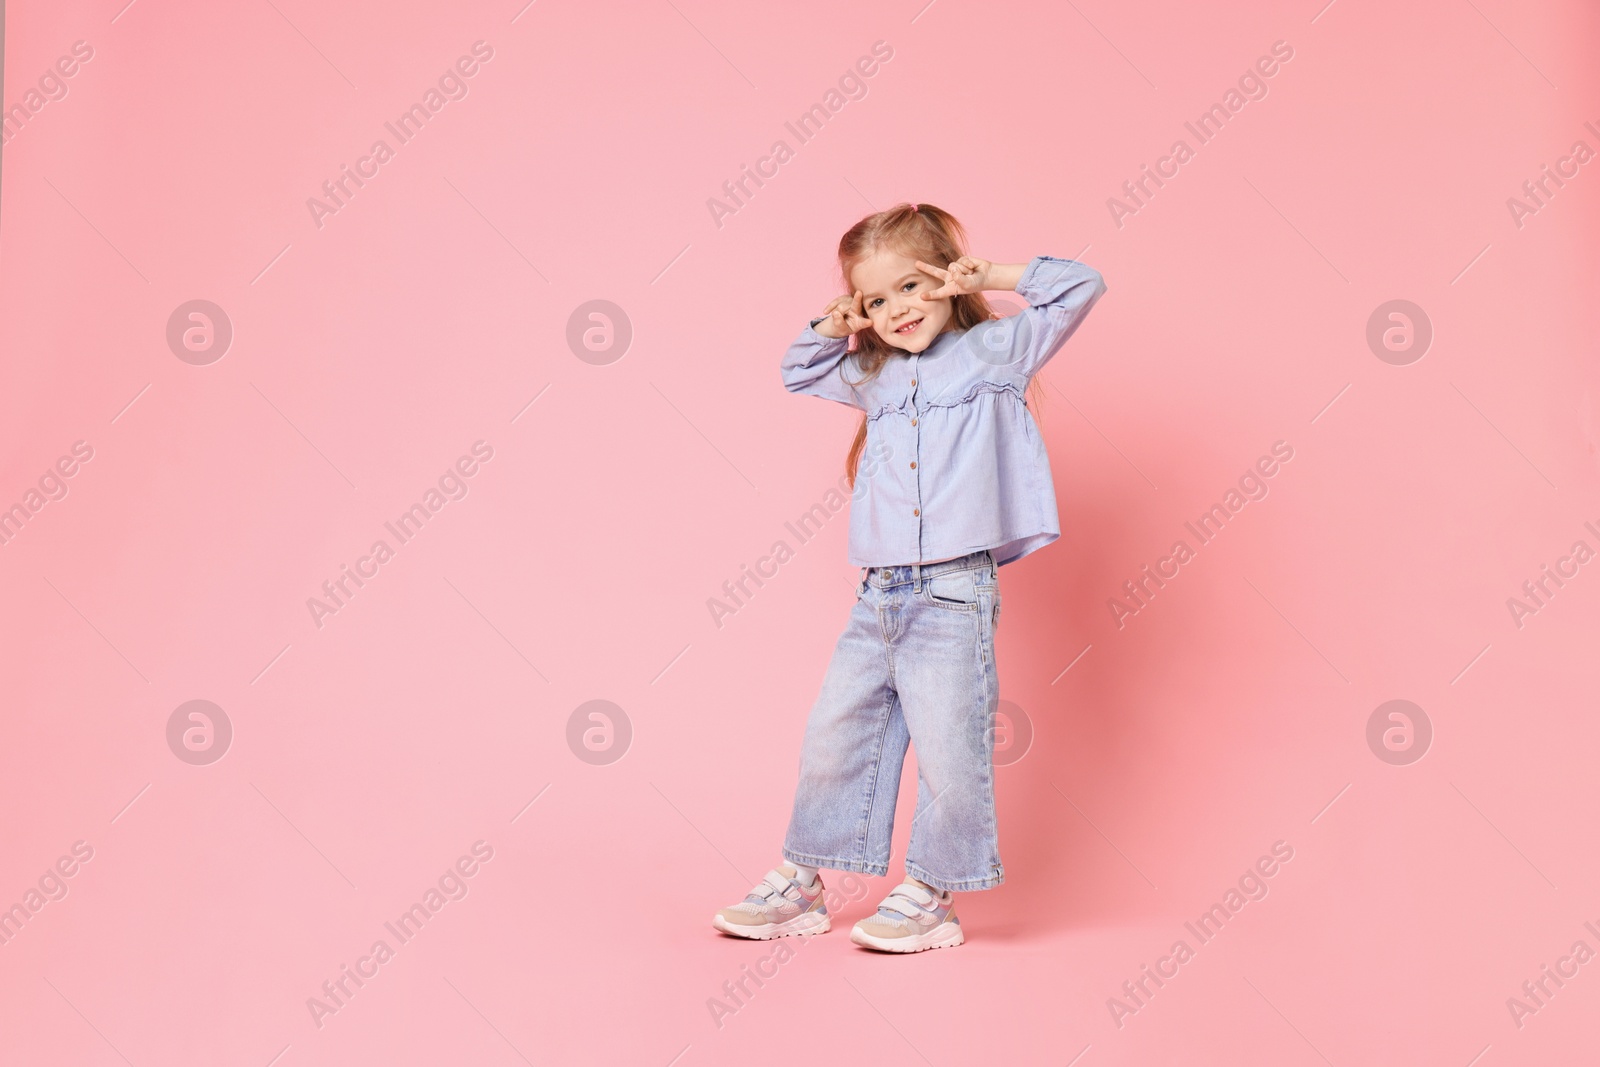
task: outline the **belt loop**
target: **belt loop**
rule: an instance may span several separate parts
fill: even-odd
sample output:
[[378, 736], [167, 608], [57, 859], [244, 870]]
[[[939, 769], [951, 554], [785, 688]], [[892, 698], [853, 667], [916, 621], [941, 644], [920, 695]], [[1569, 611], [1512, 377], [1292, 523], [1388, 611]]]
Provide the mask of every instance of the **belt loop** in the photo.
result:
[[914, 584], [914, 592], [920, 594], [922, 584], [921, 567], [920, 562], [912, 564], [912, 569]]

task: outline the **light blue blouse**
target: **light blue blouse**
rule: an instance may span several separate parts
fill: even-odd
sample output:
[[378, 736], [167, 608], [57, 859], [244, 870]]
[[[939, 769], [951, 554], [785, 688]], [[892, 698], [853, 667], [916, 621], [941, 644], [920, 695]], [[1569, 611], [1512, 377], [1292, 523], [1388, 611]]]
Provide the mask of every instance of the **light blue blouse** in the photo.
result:
[[780, 365], [785, 388], [851, 405], [867, 413], [867, 433], [850, 514], [849, 557], [854, 566], [875, 567], [931, 562], [990, 549], [999, 564], [1011, 563], [1059, 538], [1060, 528], [1048, 454], [1023, 394], [1029, 381], [1071, 335], [1107, 287], [1097, 270], [1073, 260], [1039, 256], [1029, 262], [1015, 290], [1031, 305], [1017, 315], [941, 334], [921, 353], [891, 356], [874, 379], [867, 382], [846, 339], [825, 338], [809, 325], [787, 351]]

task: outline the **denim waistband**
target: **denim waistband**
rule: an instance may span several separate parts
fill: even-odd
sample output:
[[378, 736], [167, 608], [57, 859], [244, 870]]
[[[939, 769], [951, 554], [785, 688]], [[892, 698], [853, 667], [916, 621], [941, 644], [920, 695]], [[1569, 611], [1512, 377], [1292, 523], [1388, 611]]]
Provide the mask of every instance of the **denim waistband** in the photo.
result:
[[987, 567], [997, 576], [998, 566], [992, 551], [984, 550], [959, 557], [934, 563], [862, 568], [862, 586], [869, 584], [881, 589], [885, 589], [904, 584], [911, 584], [920, 590], [922, 580], [942, 573]]

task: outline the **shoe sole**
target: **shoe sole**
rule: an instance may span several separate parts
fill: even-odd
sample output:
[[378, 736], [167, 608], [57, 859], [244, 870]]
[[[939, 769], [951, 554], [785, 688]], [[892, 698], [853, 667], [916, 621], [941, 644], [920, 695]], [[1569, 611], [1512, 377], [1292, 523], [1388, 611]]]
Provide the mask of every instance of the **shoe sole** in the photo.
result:
[[809, 912], [781, 923], [769, 923], [756, 926], [746, 926], [727, 922], [719, 913], [714, 915], [712, 924], [715, 929], [733, 936], [758, 940], [768, 940], [786, 936], [800, 936], [824, 933], [831, 929], [831, 918], [826, 914]]
[[892, 953], [909, 953], [938, 948], [953, 947], [964, 943], [964, 932], [959, 924], [942, 923], [927, 933], [892, 939], [880, 938], [867, 933], [858, 927], [852, 928], [851, 941], [858, 945], [880, 951]]

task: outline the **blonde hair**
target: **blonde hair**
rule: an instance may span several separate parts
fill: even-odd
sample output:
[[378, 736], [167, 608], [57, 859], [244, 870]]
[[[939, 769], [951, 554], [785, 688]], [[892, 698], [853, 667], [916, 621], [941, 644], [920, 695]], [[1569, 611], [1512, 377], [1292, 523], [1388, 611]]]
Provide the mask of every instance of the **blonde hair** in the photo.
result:
[[[967, 253], [966, 231], [954, 216], [931, 204], [903, 203], [861, 219], [844, 234], [838, 245], [838, 259], [846, 293], [855, 290], [850, 277], [854, 267], [880, 249], [888, 249], [910, 258], [935, 265], [948, 265]], [[865, 374], [852, 385], [859, 385], [877, 376], [888, 359], [903, 352], [886, 343], [870, 325], [852, 335], [855, 360]], [[966, 330], [999, 316], [981, 293], [966, 293], [951, 297], [951, 317], [947, 329]], [[853, 489], [867, 433], [868, 416], [864, 412], [845, 462], [847, 479]], [[1041, 394], [1035, 378], [1031, 388], [1036, 406]]]

